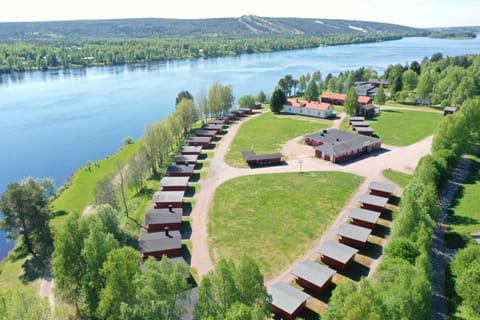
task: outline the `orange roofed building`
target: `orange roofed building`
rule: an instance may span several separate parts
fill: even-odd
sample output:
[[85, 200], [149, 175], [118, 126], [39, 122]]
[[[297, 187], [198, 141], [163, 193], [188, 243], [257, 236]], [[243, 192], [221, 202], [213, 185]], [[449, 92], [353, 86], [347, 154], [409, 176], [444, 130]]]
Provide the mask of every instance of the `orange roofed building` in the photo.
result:
[[[335, 105], [344, 105], [346, 99], [346, 95], [345, 94], [330, 92], [326, 92], [321, 94], [321, 102], [325, 103], [329, 103]], [[365, 96], [359, 96], [358, 98], [358, 102], [360, 105], [364, 105], [371, 104], [372, 102], [372, 98]]]
[[317, 101], [311, 101], [296, 99], [288, 99], [284, 106], [284, 112], [292, 114], [296, 114], [320, 118], [328, 118], [333, 117], [333, 109], [332, 105], [328, 103], [324, 103]]

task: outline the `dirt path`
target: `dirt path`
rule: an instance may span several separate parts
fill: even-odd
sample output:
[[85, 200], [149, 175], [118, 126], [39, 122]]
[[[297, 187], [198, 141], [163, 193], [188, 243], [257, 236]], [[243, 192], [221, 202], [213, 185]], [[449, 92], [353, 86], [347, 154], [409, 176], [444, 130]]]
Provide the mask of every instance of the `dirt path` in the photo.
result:
[[[223, 183], [233, 178], [247, 175], [290, 172], [309, 171], [337, 171], [356, 174], [366, 179], [351, 198], [332, 224], [304, 255], [297, 260], [301, 260], [314, 257], [320, 244], [327, 240], [334, 238], [339, 225], [346, 221], [349, 210], [357, 205], [359, 197], [366, 192], [368, 185], [371, 181], [389, 181], [383, 176], [382, 171], [390, 168], [402, 172], [409, 173], [413, 172], [420, 158], [429, 153], [433, 136], [428, 137], [414, 144], [404, 147], [383, 146], [383, 151], [360, 160], [343, 164], [334, 164], [314, 157], [314, 152], [312, 147], [300, 143], [301, 137], [293, 139], [282, 146], [281, 152], [287, 159], [287, 165], [261, 168], [255, 170], [235, 168], [231, 167], [224, 162], [224, 158], [235, 135], [240, 127], [248, 118], [230, 126], [227, 133], [222, 139], [215, 150], [208, 169], [206, 178], [200, 182], [201, 187], [199, 193], [195, 195], [195, 204], [192, 214], [192, 242], [193, 246], [191, 264], [197, 271], [200, 277], [212, 269], [213, 265], [208, 246], [208, 213], [216, 188]], [[268, 279], [268, 283], [275, 281], [288, 281], [290, 269], [296, 264], [289, 266], [279, 275], [272, 279]], [[332, 124], [337, 127], [342, 119], [341, 117]], [[372, 265], [376, 267], [379, 263], [374, 261]], [[214, 259], [216, 254], [213, 251]]]
[[455, 254], [455, 250], [446, 247], [444, 241], [444, 236], [447, 225], [448, 211], [461, 182], [465, 180], [469, 172], [470, 160], [463, 157], [461, 162], [454, 172], [453, 175], [439, 195], [439, 203], [441, 210], [441, 215], [437, 222], [435, 227], [430, 255], [432, 266], [432, 286], [433, 292], [432, 303], [433, 319], [448, 320], [447, 303], [444, 286], [445, 278], [445, 270], [447, 266], [453, 259]]
[[43, 297], [47, 297], [50, 304], [53, 309], [55, 305], [54, 287], [55, 285], [54, 280], [52, 274], [52, 268], [51, 264], [49, 264], [45, 273], [40, 283], [38, 290], [39, 295]]

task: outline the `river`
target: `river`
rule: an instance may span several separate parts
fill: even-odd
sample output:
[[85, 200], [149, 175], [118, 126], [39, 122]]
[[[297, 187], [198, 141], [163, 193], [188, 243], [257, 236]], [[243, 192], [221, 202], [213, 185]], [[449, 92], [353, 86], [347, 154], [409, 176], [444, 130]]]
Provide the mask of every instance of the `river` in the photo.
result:
[[[423, 38], [405, 38], [394, 41], [337, 46], [220, 58], [154, 63], [146, 65], [135, 65], [22, 73], [0, 76], [0, 191], [4, 190], [10, 182], [18, 181], [28, 176], [39, 177], [50, 176], [59, 185], [63, 184], [74, 171], [88, 161], [95, 161], [113, 153], [121, 147], [123, 138], [129, 136], [138, 139], [143, 133], [145, 125], [165, 118], [174, 108], [175, 97], [181, 90], [188, 90], [194, 95], [203, 87], [206, 91], [214, 81], [232, 85], [236, 99], [248, 93], [256, 95], [261, 89], [268, 94], [272, 91], [280, 78], [287, 74], [292, 74], [294, 78], [306, 73], [320, 70], [324, 76], [365, 66], [382, 73], [389, 64], [417, 62], [439, 51], [445, 56], [480, 53], [480, 38], [472, 40], [447, 40]], [[5, 241], [5, 234], [0, 233], [0, 260], [7, 254], [13, 244]]]

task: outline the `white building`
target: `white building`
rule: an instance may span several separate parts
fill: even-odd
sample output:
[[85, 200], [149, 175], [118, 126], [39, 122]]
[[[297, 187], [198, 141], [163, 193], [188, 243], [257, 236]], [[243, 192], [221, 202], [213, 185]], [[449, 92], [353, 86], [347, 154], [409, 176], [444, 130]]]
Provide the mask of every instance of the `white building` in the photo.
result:
[[333, 116], [333, 108], [331, 104], [319, 102], [320, 101], [310, 101], [295, 99], [288, 99], [284, 106], [284, 112], [288, 113], [308, 116], [320, 118], [329, 118]]

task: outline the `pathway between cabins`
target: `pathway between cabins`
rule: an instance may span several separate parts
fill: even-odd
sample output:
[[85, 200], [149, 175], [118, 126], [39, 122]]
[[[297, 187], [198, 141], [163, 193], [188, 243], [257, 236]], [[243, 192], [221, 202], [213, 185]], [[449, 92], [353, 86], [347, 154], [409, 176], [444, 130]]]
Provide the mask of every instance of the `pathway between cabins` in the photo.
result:
[[[255, 115], [231, 125], [215, 149], [208, 168], [206, 178], [200, 181], [200, 191], [195, 196], [195, 205], [192, 211], [192, 231], [191, 240], [193, 245], [191, 264], [201, 277], [214, 267], [208, 245], [208, 214], [216, 188], [223, 183], [234, 178], [247, 175], [292, 172], [306, 171], [337, 171], [356, 174], [366, 179], [353, 195], [333, 223], [302, 257], [297, 261], [314, 258], [320, 244], [327, 240], [334, 239], [339, 225], [346, 221], [350, 209], [357, 206], [359, 197], [367, 191], [368, 185], [371, 181], [389, 181], [383, 176], [382, 171], [389, 168], [398, 171], [409, 173], [413, 172], [420, 158], [429, 153], [433, 136], [428, 137], [414, 144], [404, 147], [396, 147], [384, 145], [382, 152], [355, 161], [342, 164], [334, 164], [314, 157], [314, 151], [312, 147], [300, 143], [301, 137], [297, 137], [282, 146], [281, 153], [286, 157], [287, 165], [253, 169], [233, 168], [225, 163], [224, 158], [235, 135], [243, 123], [249, 119], [258, 116]], [[267, 280], [267, 284], [278, 281], [290, 281], [290, 270], [297, 264], [296, 260], [278, 276]], [[372, 274], [379, 261], [373, 261], [370, 271]], [[335, 120], [333, 125], [337, 128], [344, 114], [339, 119]]]
[[453, 259], [455, 254], [455, 250], [446, 247], [444, 241], [444, 236], [448, 221], [448, 211], [451, 206], [452, 201], [459, 187], [459, 184], [465, 180], [469, 172], [470, 159], [466, 158], [462, 158], [461, 162], [454, 172], [453, 175], [440, 194], [439, 199], [439, 203], [441, 210], [441, 214], [436, 224], [433, 237], [432, 247], [430, 253], [430, 258], [432, 265], [432, 287], [433, 291], [432, 304], [433, 320], [448, 320], [447, 303], [444, 286], [445, 278], [445, 271], [447, 266]]

